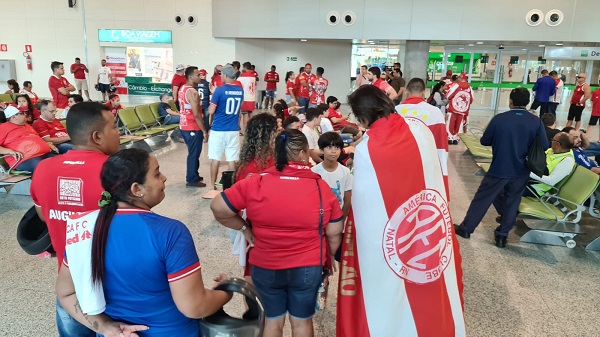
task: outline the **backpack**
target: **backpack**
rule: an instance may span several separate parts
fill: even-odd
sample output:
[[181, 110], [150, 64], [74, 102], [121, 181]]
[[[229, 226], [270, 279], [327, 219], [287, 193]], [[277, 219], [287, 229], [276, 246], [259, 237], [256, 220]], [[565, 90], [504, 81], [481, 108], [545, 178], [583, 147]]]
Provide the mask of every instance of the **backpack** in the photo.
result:
[[546, 160], [546, 155], [545, 150], [540, 141], [539, 136], [536, 136], [533, 143], [531, 145], [528, 150], [528, 153], [526, 159], [526, 164], [528, 169], [535, 174], [540, 177], [544, 175], [549, 175]]
[[434, 106], [437, 106], [435, 101], [434, 98], [434, 94], [432, 94], [432, 96], [431, 94], [427, 100], [427, 104], [428, 103]]

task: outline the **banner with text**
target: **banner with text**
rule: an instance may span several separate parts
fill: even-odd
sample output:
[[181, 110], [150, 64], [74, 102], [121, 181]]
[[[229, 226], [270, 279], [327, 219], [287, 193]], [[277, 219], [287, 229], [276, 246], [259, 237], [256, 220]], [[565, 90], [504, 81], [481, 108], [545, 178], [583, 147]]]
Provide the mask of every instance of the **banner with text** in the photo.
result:
[[107, 67], [110, 68], [113, 80], [113, 84], [117, 87], [117, 94], [121, 94], [124, 95], [128, 94], [128, 87], [125, 78], [127, 76], [126, 57], [126, 48], [117, 48], [105, 47], [105, 58], [107, 62]]
[[162, 83], [129, 83], [128, 86], [128, 95], [147, 96], [158, 96], [163, 93], [172, 94], [172, 89], [170, 84]]
[[560, 59], [583, 60], [600, 60], [600, 48], [590, 47], [545, 47], [544, 59]]

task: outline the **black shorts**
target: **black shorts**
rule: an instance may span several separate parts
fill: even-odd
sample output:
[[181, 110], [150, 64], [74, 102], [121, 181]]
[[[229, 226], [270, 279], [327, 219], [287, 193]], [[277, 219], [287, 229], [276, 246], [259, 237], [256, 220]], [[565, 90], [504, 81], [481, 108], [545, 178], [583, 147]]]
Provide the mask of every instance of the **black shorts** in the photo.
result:
[[575, 120], [577, 122], [581, 121], [582, 112], [584, 108], [583, 106], [579, 106], [574, 104], [571, 104], [569, 109], [567, 121], [571, 121]]
[[600, 119], [600, 116], [590, 116], [590, 119], [588, 125], [595, 126], [597, 124], [599, 119]]
[[109, 93], [110, 91], [110, 84], [106, 84], [98, 83], [99, 87], [99, 91], [103, 93]]

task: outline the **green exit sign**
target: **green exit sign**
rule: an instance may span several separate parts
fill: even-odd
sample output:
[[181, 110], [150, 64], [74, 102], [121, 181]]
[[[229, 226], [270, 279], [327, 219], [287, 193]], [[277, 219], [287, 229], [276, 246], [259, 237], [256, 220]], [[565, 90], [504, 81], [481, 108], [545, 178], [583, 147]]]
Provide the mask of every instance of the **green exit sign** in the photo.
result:
[[289, 61], [297, 61], [297, 57], [287, 57], [286, 60]]

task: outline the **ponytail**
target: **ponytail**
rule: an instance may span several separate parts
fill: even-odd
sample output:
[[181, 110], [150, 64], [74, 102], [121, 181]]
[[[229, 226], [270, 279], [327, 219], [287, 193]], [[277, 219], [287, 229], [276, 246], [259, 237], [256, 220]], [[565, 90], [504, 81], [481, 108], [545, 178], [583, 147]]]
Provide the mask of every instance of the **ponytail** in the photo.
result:
[[104, 265], [105, 251], [110, 225], [118, 207], [117, 202], [108, 191], [103, 191], [101, 200], [99, 201], [100, 211], [96, 221], [93, 235], [92, 248], [92, 282], [98, 286], [104, 280]]
[[293, 130], [285, 130], [278, 135], [275, 141], [275, 149], [276, 169], [281, 172], [289, 163], [293, 157], [297, 156], [299, 152], [308, 148], [308, 142], [306, 136], [300, 131], [292, 129]]
[[286, 73], [285, 82], [287, 82], [293, 73], [293, 71], [289, 71]]

